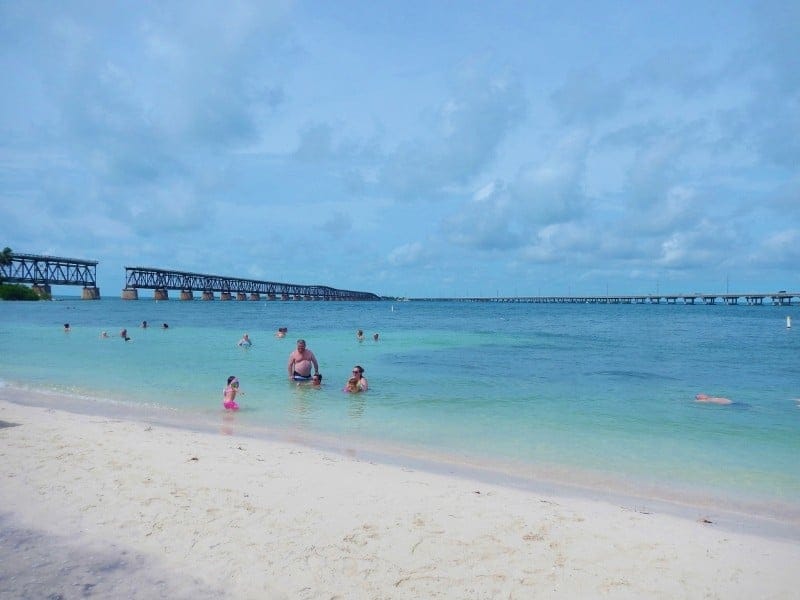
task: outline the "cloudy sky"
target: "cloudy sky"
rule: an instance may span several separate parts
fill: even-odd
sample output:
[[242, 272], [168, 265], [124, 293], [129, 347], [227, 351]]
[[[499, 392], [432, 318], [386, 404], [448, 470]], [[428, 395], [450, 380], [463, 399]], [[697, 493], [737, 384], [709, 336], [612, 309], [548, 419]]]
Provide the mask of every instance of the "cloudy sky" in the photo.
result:
[[800, 290], [800, 2], [745, 2], [405, 1], [36, 2], [5, 0], [0, 3], [0, 244], [16, 251], [98, 260], [98, 284], [104, 297], [118, 296], [125, 284], [125, 266], [145, 266], [293, 283], [316, 284], [402, 296], [466, 296]]

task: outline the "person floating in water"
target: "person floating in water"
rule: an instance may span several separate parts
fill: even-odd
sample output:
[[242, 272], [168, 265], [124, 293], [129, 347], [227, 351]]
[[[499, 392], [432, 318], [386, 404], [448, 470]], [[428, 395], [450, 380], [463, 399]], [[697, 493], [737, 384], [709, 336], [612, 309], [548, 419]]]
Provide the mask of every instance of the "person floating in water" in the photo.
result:
[[69, 333], [71, 331], [69, 323], [64, 323], [63, 328], [64, 326], [64, 331], [65, 333]]
[[238, 393], [245, 393], [239, 390], [239, 379], [232, 375], [227, 378], [227, 385], [223, 392], [223, 407], [227, 410], [238, 410], [239, 406], [235, 400]]
[[705, 394], [697, 394], [694, 401], [701, 403], [710, 403], [722, 405], [726, 405], [733, 404], [731, 400], [725, 397], [709, 396]]
[[238, 341], [238, 346], [242, 347], [246, 347], [248, 348], [252, 346], [252, 342], [249, 337], [248, 333], [244, 333], [242, 338]]
[[311, 374], [312, 364], [315, 374], [319, 374], [319, 368], [317, 360], [313, 352], [306, 347], [306, 341], [298, 338], [296, 348], [290, 355], [287, 366], [288, 376], [290, 380], [299, 381], [307, 381], [311, 379]]
[[143, 320], [141, 326], [143, 328], [147, 328], [148, 326], [148, 322], [145, 320]]
[[356, 333], [356, 337], [357, 341], [362, 342], [363, 342], [364, 338], [364, 335], [363, 330], [359, 329], [358, 329]]
[[373, 334], [373, 340], [376, 342], [380, 341], [379, 340], [379, 332], [378, 334], [377, 332]]
[[279, 327], [275, 333], [275, 337], [279, 338], [283, 338], [285, 337], [287, 332], [288, 332], [288, 328], [286, 327]]

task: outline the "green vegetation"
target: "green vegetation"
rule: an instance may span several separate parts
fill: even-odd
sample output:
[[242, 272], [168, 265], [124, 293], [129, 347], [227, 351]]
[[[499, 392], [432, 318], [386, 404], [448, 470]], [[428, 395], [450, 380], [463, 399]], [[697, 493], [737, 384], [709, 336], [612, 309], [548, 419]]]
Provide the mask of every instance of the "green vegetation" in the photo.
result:
[[[0, 254], [0, 266], [6, 266], [12, 264], [12, 258], [13, 252], [9, 247], [5, 247]], [[2, 273], [0, 273], [0, 285], [3, 281]]]
[[[16, 284], [3, 284], [0, 276], [0, 300], [38, 300], [42, 299], [37, 293], [27, 286]], [[12, 264], [13, 251], [8, 247], [5, 247], [0, 254], [0, 265], [5, 266]]]
[[0, 299], [5, 300], [38, 300], [42, 299], [39, 295], [30, 288], [26, 286], [17, 284], [0, 284]]

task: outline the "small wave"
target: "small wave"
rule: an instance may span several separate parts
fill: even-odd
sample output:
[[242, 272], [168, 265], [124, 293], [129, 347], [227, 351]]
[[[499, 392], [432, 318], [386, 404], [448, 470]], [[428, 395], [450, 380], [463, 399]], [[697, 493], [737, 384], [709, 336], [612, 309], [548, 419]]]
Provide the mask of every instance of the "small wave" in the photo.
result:
[[677, 378], [660, 374], [639, 371], [617, 370], [608, 370], [604, 371], [598, 371], [589, 374], [591, 375], [595, 375], [615, 377], [622, 377], [639, 379], [644, 380], [677, 380]]

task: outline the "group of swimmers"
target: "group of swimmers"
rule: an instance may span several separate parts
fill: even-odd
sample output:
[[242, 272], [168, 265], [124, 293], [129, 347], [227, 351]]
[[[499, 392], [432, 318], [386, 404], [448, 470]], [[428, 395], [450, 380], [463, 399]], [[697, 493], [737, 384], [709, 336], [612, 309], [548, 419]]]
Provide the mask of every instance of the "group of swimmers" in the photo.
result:
[[[237, 343], [238, 347], [249, 348], [252, 346], [252, 341], [250, 338], [248, 333], [244, 333], [241, 339]], [[288, 327], [279, 327], [274, 335], [277, 338], [281, 338], [285, 337], [288, 331]]]
[[[290, 354], [287, 366], [288, 381], [295, 383], [299, 386], [306, 385], [317, 388], [321, 387], [323, 377], [319, 370], [319, 365], [315, 355], [307, 346], [305, 339], [298, 339], [296, 347]], [[348, 393], [358, 393], [367, 391], [369, 387], [368, 382], [364, 375], [364, 368], [360, 365], [355, 365], [352, 370], [352, 374], [342, 390]], [[238, 410], [239, 406], [235, 401], [237, 394], [242, 393], [239, 389], [239, 381], [236, 376], [232, 375], [227, 378], [227, 384], [223, 391], [223, 407], [227, 410]], [[245, 333], [239, 345], [244, 341], [250, 344], [249, 336]]]
[[[122, 328], [119, 333], [119, 337], [126, 341], [126, 342], [131, 340], [131, 338], [128, 334], [127, 328]], [[100, 333], [99, 337], [104, 339], [110, 337], [108, 331], [104, 330]], [[145, 329], [149, 327], [147, 320], [142, 321], [141, 328]], [[161, 324], [161, 329], [167, 330], [169, 327], [168, 323], [165, 322]], [[69, 323], [64, 323], [65, 331], [69, 331]]]
[[[306, 383], [319, 386], [322, 380], [317, 359], [313, 352], [307, 348], [305, 339], [298, 339], [296, 349], [290, 353], [287, 365], [287, 373], [289, 380], [299, 384]], [[345, 386], [344, 391], [355, 393], [368, 390], [368, 381], [363, 377], [364, 369], [359, 364], [353, 368], [352, 375]], [[312, 367], [314, 372], [312, 377]]]
[[[363, 330], [359, 329], [358, 329], [356, 333], [356, 337], [357, 341], [362, 342], [363, 342], [365, 338], [364, 335]], [[375, 342], [379, 341], [379, 333], [375, 332], [372, 337]]]

